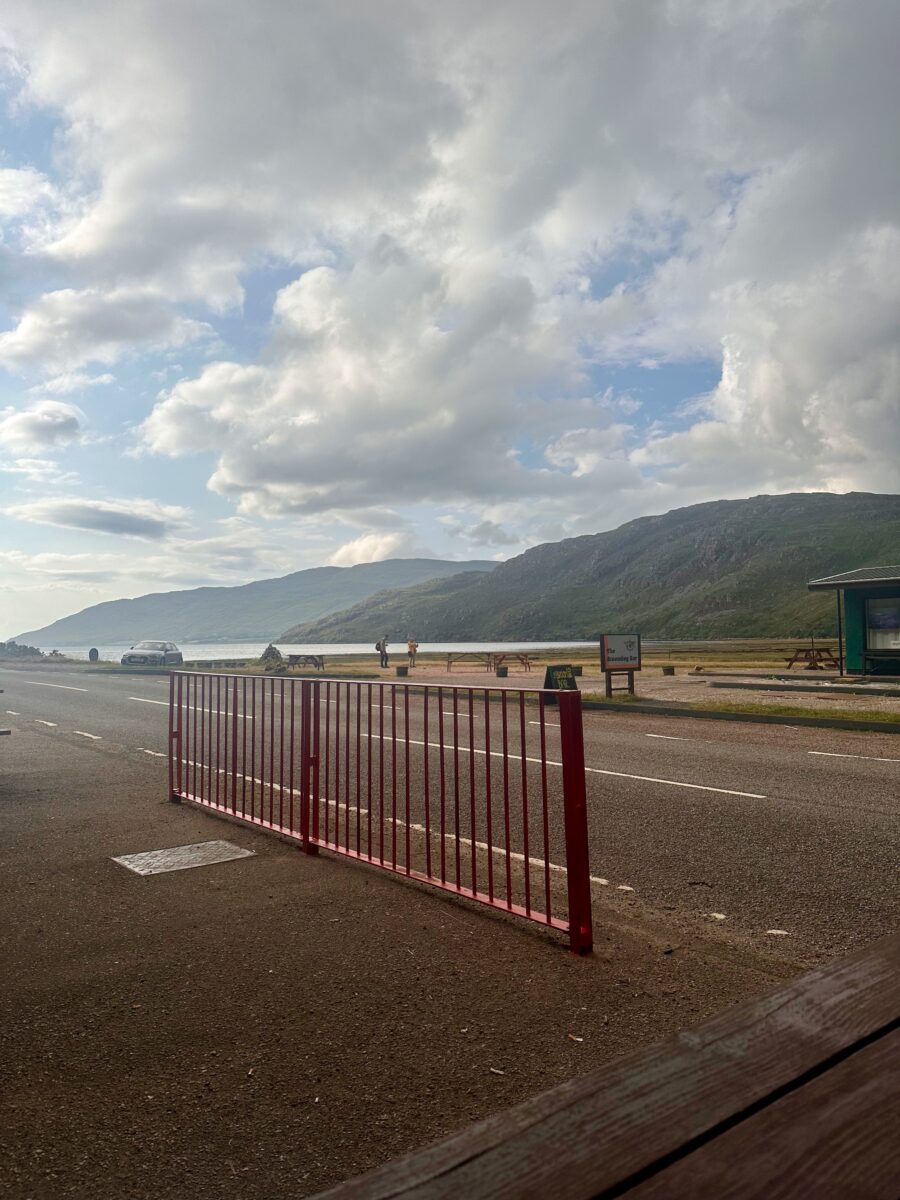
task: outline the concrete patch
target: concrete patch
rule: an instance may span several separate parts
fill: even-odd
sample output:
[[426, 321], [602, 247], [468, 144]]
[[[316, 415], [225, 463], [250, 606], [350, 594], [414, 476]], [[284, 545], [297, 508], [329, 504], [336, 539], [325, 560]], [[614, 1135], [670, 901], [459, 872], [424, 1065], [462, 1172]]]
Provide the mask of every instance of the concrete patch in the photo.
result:
[[113, 857], [113, 861], [140, 875], [148, 875], [210, 865], [254, 855], [254, 851], [240, 847], [223, 840], [216, 840], [207, 842], [121, 856]]

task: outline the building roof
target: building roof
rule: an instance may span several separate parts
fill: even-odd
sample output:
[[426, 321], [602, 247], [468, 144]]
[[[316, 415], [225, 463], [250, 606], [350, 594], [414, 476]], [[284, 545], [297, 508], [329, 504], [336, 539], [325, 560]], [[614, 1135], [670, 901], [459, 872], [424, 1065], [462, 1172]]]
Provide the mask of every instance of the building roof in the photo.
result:
[[809, 581], [808, 590], [823, 589], [838, 589], [868, 586], [889, 586], [895, 584], [900, 585], [900, 564], [889, 566], [879, 566], [865, 567], [838, 574]]

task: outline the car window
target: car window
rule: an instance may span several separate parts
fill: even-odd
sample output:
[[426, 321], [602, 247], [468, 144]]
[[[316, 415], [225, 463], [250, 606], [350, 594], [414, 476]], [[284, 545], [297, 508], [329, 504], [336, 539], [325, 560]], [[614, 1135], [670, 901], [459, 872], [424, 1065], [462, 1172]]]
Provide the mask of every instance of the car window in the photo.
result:
[[134, 648], [138, 650], [161, 651], [166, 648], [164, 643], [155, 641], [141, 641]]

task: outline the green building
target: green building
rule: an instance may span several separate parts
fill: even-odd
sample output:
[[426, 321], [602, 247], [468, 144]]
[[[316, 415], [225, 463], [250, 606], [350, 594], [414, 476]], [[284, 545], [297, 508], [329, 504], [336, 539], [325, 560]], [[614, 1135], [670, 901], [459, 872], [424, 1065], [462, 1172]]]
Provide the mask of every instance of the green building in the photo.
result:
[[834, 590], [836, 595], [839, 651], [843, 671], [854, 674], [900, 675], [900, 566], [887, 566], [862, 568], [810, 581], [808, 585], [809, 590]]

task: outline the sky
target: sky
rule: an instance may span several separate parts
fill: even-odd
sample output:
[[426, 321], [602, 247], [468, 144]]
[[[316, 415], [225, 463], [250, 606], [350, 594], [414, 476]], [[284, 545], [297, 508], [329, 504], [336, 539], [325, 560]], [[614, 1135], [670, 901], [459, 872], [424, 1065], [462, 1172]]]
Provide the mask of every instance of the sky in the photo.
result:
[[453, 0], [253, 0], [5, 0], [0, 27], [0, 636], [11, 636], [103, 600], [210, 583], [232, 585], [308, 567], [422, 555], [504, 559], [541, 542], [615, 527], [631, 518], [708, 500], [807, 490], [897, 492], [900, 481], [900, 76], [898, 0]]

